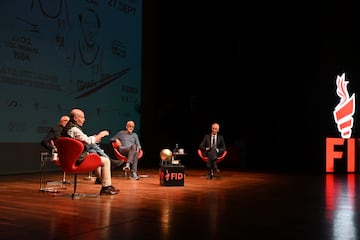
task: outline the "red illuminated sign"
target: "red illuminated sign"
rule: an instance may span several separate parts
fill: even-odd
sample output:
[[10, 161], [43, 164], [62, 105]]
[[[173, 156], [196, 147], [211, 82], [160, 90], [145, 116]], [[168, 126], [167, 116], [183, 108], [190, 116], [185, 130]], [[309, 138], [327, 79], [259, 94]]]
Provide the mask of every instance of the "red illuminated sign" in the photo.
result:
[[342, 138], [326, 138], [326, 172], [335, 172], [335, 168], [334, 166], [335, 160], [346, 160], [346, 172], [355, 172], [355, 139], [351, 137], [353, 124], [354, 122], [353, 117], [355, 110], [355, 94], [349, 95], [347, 88], [349, 82], [345, 80], [345, 72], [341, 76], [337, 76], [336, 83], [337, 87], [336, 92], [339, 97], [340, 97], [340, 101], [333, 112], [334, 119], [337, 125], [337, 128]]
[[337, 94], [340, 98], [340, 101], [333, 112], [334, 117], [335, 121], [337, 124], [338, 130], [343, 138], [350, 138], [351, 136], [353, 124], [353, 115], [355, 111], [355, 94], [353, 94], [350, 98], [347, 88], [348, 81], [345, 81], [345, 73], [341, 75], [343, 76], [338, 76], [336, 81], [337, 87], [337, 91], [336, 89]]

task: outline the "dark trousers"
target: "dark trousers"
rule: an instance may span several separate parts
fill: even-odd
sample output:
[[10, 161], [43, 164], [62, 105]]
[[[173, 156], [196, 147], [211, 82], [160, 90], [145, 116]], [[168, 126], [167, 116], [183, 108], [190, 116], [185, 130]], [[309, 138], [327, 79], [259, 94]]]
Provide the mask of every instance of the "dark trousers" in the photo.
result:
[[207, 150], [205, 154], [208, 158], [207, 167], [211, 169], [217, 168], [216, 159], [217, 161], [218, 156], [218, 152], [217, 152], [215, 147], [211, 147], [208, 151]]
[[138, 158], [138, 153], [136, 144], [134, 144], [129, 147], [131, 148], [123, 148], [119, 149], [119, 151], [122, 155], [127, 156], [128, 160], [128, 161], [131, 165], [131, 171], [133, 172], [137, 172]]

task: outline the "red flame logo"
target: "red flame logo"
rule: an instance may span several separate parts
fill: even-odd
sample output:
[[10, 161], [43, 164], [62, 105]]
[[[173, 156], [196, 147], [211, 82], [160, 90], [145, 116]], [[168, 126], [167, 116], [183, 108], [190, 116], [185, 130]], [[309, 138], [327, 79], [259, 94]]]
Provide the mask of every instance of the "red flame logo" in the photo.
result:
[[341, 76], [337, 76], [336, 82], [337, 86], [336, 94], [340, 97], [340, 101], [333, 112], [334, 118], [337, 125], [338, 130], [341, 134], [342, 138], [346, 138], [347, 139], [351, 137], [352, 130], [353, 124], [353, 117], [352, 117], [355, 111], [355, 94], [353, 94], [350, 98], [348, 93], [347, 88], [348, 81], [345, 81], [345, 74], [344, 72]]

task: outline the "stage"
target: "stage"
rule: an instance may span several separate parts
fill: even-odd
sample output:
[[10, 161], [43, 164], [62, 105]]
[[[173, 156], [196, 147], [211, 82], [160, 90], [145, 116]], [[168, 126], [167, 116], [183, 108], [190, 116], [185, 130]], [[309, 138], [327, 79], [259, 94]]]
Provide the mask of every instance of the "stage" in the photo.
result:
[[[71, 194], [73, 190], [73, 175], [68, 173], [66, 177], [71, 183], [65, 185], [66, 189], [59, 188], [57, 193], [40, 191], [40, 173], [1, 176], [0, 221], [0, 239], [106, 239], [192, 239], [196, 238], [207, 239], [269, 239], [359, 239], [357, 228], [359, 224], [359, 174], [301, 174], [257, 172], [223, 169], [211, 180], [206, 179], [207, 169], [189, 169], [185, 166], [183, 186], [165, 186], [160, 184], [160, 169], [139, 169], [139, 174], [143, 177], [139, 180], [128, 180], [119, 169], [113, 172], [113, 185], [120, 189], [120, 194], [112, 196], [101, 196], [73, 199], [65, 194]], [[100, 185], [96, 185], [93, 180], [87, 180], [87, 173], [78, 176], [77, 193], [98, 194], [100, 190]], [[61, 171], [48, 173], [47, 180], [61, 180], [63, 175]]]

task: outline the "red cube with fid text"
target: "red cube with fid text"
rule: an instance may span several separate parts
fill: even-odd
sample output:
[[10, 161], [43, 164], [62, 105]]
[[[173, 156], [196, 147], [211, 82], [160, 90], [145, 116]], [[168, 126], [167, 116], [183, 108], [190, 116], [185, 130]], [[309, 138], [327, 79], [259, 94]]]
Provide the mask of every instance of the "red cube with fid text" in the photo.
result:
[[162, 165], [159, 170], [160, 184], [162, 186], [184, 186], [184, 175], [185, 177], [184, 170], [184, 165], [172, 165], [168, 164], [170, 165]]

